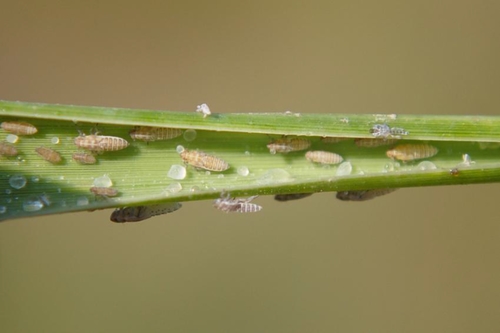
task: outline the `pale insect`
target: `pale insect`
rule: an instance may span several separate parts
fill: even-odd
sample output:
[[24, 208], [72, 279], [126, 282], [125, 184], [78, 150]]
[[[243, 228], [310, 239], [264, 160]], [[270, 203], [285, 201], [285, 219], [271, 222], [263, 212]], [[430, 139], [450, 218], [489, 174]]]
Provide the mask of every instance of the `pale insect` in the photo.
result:
[[403, 135], [407, 135], [410, 133], [402, 128], [394, 127], [390, 127], [386, 124], [374, 124], [370, 130], [370, 132], [374, 137], [379, 138], [389, 138], [387, 137], [400, 138], [402, 134]]
[[397, 140], [399, 139], [388, 139], [368, 138], [358, 138], [354, 140], [355, 144], [359, 147], [363, 147], [372, 148], [386, 145], [390, 145], [394, 144], [399, 141]]
[[138, 222], [150, 218], [154, 216], [161, 215], [173, 212], [181, 208], [183, 204], [176, 202], [171, 202], [167, 203], [161, 204], [142, 206], [124, 207], [116, 209], [111, 215], [110, 218], [111, 221], [120, 223], [127, 222]]
[[230, 198], [228, 193], [227, 196], [219, 198], [214, 201], [214, 207], [217, 209], [227, 213], [231, 212], [246, 213], [251, 213], [260, 211], [263, 208], [259, 205], [250, 202], [259, 196], [252, 196], [248, 198], [241, 199], [234, 198]]
[[377, 197], [391, 193], [398, 189], [393, 188], [388, 189], [374, 189], [370, 190], [352, 191], [345, 191], [337, 192], [336, 198], [343, 201], [364, 201], [373, 199]]
[[420, 159], [428, 158], [433, 156], [438, 153], [438, 149], [432, 145], [426, 144], [401, 144], [387, 151], [386, 154], [389, 158], [402, 161], [410, 161]]
[[110, 136], [104, 136], [92, 134], [93, 135], [81, 135], [75, 138], [74, 143], [77, 147], [96, 152], [111, 151], [115, 151], [124, 149], [128, 147], [129, 143], [124, 139], [120, 137]]
[[150, 141], [167, 140], [175, 138], [183, 134], [181, 129], [171, 128], [150, 127], [146, 126], [139, 126], [132, 129], [129, 133], [133, 140], [140, 140], [148, 142]]
[[350, 138], [340, 137], [322, 137], [321, 140], [324, 143], [336, 143], [348, 140]]
[[184, 162], [193, 166], [194, 167], [203, 169], [211, 171], [218, 171], [218, 172], [227, 170], [230, 167], [228, 163], [223, 160], [212, 155], [209, 155], [201, 151], [190, 150], [184, 149], [180, 154], [180, 156]]
[[290, 194], [278, 194], [274, 196], [274, 199], [277, 201], [284, 202], [292, 200], [296, 200], [304, 198], [312, 195], [314, 193], [292, 193]]
[[339, 155], [335, 153], [324, 151], [308, 151], [305, 155], [306, 159], [312, 162], [324, 164], [337, 164], [342, 162], [343, 160], [342, 156]]
[[53, 164], [57, 164], [61, 162], [62, 158], [60, 154], [56, 151], [52, 149], [45, 147], [42, 146], [35, 149], [36, 153], [49, 162]]
[[73, 160], [81, 164], [95, 164], [97, 161], [95, 157], [93, 155], [82, 152], [77, 152], [72, 155]]
[[90, 192], [91, 192], [97, 196], [108, 197], [113, 197], [118, 195], [118, 191], [116, 189], [109, 187], [99, 187], [93, 186], [90, 188]]
[[32, 135], [38, 132], [37, 128], [33, 125], [29, 123], [25, 122], [8, 121], [5, 121], [1, 123], [1, 128], [6, 131], [18, 135]]
[[282, 153], [287, 153], [295, 151], [299, 151], [308, 149], [311, 145], [311, 142], [309, 140], [300, 138], [292, 138], [282, 137], [284, 138], [277, 139], [268, 144], [267, 146], [271, 154]]
[[12, 145], [8, 144], [9, 143], [0, 142], [0, 155], [5, 156], [17, 156], [18, 154], [18, 152], [16, 148]]
[[210, 108], [209, 108], [207, 104], [203, 103], [203, 104], [197, 106], [196, 112], [200, 112], [202, 113], [204, 118], [205, 118], [211, 114]]

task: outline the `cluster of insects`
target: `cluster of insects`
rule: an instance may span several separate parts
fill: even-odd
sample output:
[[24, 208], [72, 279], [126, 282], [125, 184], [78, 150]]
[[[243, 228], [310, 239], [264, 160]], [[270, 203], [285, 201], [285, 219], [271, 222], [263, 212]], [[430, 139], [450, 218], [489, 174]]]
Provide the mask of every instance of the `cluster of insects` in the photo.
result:
[[[359, 147], [368, 148], [386, 146], [392, 146], [385, 152], [388, 158], [406, 163], [416, 160], [429, 158], [438, 154], [438, 148], [426, 143], [410, 143], [398, 144], [399, 139], [410, 134], [405, 129], [384, 124], [375, 124], [369, 130], [372, 138], [354, 138], [354, 144]], [[73, 153], [71, 157], [75, 162], [84, 165], [96, 164], [98, 155], [125, 149], [130, 145], [126, 139], [117, 136], [101, 135], [96, 133], [88, 135], [81, 134], [74, 138], [73, 144], [80, 150]], [[309, 150], [314, 142], [303, 137], [291, 137], [285, 136], [271, 141], [266, 145], [270, 154], [286, 154], [305, 151], [305, 159], [313, 163], [326, 166], [339, 164], [344, 162], [344, 157], [336, 153], [325, 150]], [[179, 209], [182, 205], [178, 203], [167, 203], [153, 205], [124, 207], [116, 209], [110, 217], [111, 221], [120, 223], [141, 221], [154, 216], [170, 213]], [[178, 146], [177, 151], [181, 160], [192, 168], [215, 172], [224, 172], [230, 168], [229, 163], [220, 157], [198, 150], [193, 150]], [[129, 131], [130, 139], [147, 143], [177, 138], [183, 134], [183, 129], [142, 126], [137, 126]], [[233, 198], [223, 192], [220, 198], [215, 200], [213, 206], [223, 212], [251, 213], [260, 211], [263, 207], [252, 202], [258, 196], [252, 196], [248, 198]], [[337, 199], [344, 201], [364, 201], [393, 192], [396, 189], [373, 189], [360, 191], [341, 191], [336, 194]], [[38, 130], [34, 125], [20, 121], [5, 121], [1, 123], [1, 130], [20, 136], [28, 136], [37, 134]], [[64, 160], [60, 153], [50, 147], [40, 146], [34, 150], [42, 159], [54, 164], [62, 164]], [[110, 186], [94, 186], [88, 189], [98, 198], [116, 197], [120, 191]], [[0, 156], [13, 157], [19, 154], [15, 146], [8, 142], [0, 142]], [[284, 202], [308, 197], [313, 193], [293, 193], [291, 194], [278, 194], [274, 197], [276, 201]], [[349, 138], [323, 137], [320, 142], [327, 144], [349, 140]], [[205, 118], [212, 113], [206, 104], [200, 104], [195, 111], [202, 113]], [[470, 157], [464, 158], [464, 164], [471, 164]], [[459, 171], [451, 171], [451, 175], [457, 175]]]

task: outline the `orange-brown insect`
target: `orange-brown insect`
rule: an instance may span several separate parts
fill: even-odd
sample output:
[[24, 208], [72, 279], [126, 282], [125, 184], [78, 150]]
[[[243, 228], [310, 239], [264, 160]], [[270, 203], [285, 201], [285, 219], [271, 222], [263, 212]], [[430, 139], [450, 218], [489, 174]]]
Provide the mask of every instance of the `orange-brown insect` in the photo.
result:
[[322, 137], [321, 140], [324, 143], [336, 143], [347, 140], [350, 138], [338, 137]]
[[118, 208], [111, 214], [110, 219], [113, 222], [123, 223], [124, 222], [136, 222], [144, 220], [150, 218], [154, 216], [165, 214], [173, 212], [181, 208], [183, 204], [176, 202], [170, 202], [168, 203], [160, 204], [144, 206], [126, 207]]
[[5, 156], [17, 156], [18, 154], [18, 153], [17, 149], [13, 146], [9, 144], [4, 142], [0, 142], [0, 155]]
[[45, 147], [42, 146], [35, 149], [36, 153], [49, 162], [53, 164], [57, 164], [61, 162], [62, 158], [60, 154], [56, 151], [52, 149]]
[[8, 121], [5, 121], [1, 123], [1, 128], [6, 131], [18, 135], [32, 135], [38, 132], [37, 128], [33, 125], [29, 123], [25, 122]]
[[312, 195], [314, 193], [292, 193], [290, 194], [278, 194], [274, 196], [274, 199], [277, 201], [284, 202], [292, 200], [296, 200], [304, 198]]
[[386, 154], [389, 158], [404, 161], [410, 161], [418, 159], [422, 159], [432, 157], [438, 153], [438, 149], [432, 145], [426, 144], [401, 144], [387, 151]]
[[184, 149], [180, 154], [180, 156], [184, 162], [193, 166], [199, 168], [211, 171], [224, 171], [230, 168], [228, 163], [221, 159], [211, 155], [209, 155], [201, 151], [190, 150]]
[[91, 192], [98, 196], [109, 197], [113, 197], [118, 195], [118, 191], [115, 189], [111, 187], [99, 187], [93, 186], [90, 188], [90, 192]]
[[151, 141], [163, 140], [167, 140], [175, 138], [183, 134], [181, 129], [171, 128], [150, 127], [144, 126], [139, 126], [132, 129], [129, 133], [133, 140], [140, 140], [148, 142]]
[[82, 152], [77, 152], [72, 155], [73, 160], [81, 164], [95, 164], [97, 161], [95, 157], [93, 155]]
[[336, 198], [343, 201], [364, 201], [373, 199], [379, 196], [385, 195], [393, 192], [398, 189], [391, 188], [389, 189], [375, 189], [371, 190], [351, 191], [345, 191], [337, 192]]
[[77, 147], [96, 152], [111, 151], [115, 151], [124, 149], [128, 147], [129, 143], [124, 139], [120, 137], [110, 136], [104, 136], [92, 134], [93, 135], [81, 135], [75, 138], [74, 142]]
[[397, 139], [391, 139], [371, 138], [358, 138], [354, 140], [355, 144], [359, 147], [365, 147], [372, 148], [386, 145], [390, 145], [394, 144], [399, 140]]
[[260, 211], [263, 208], [259, 205], [251, 203], [252, 200], [259, 196], [254, 196], [244, 199], [230, 198], [228, 194], [226, 197], [222, 197], [215, 200], [214, 205], [217, 209], [227, 213], [232, 212], [247, 213], [251, 213]]
[[339, 155], [335, 153], [324, 151], [308, 151], [305, 155], [306, 159], [312, 162], [314, 162], [324, 164], [337, 164], [342, 162], [343, 160], [342, 156]]
[[271, 154], [282, 153], [288, 153], [294, 151], [299, 151], [307, 149], [311, 146], [311, 142], [308, 140], [300, 138], [290, 138], [284, 137], [273, 141], [267, 145], [268, 149], [269, 149]]

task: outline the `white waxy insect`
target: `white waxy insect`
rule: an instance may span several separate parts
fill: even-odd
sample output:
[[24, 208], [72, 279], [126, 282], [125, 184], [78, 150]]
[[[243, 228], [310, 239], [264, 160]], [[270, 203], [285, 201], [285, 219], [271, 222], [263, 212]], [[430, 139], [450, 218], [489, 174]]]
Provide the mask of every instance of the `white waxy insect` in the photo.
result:
[[299, 151], [308, 149], [311, 145], [311, 142], [309, 140], [300, 138], [294, 138], [282, 137], [284, 138], [277, 139], [268, 144], [267, 146], [271, 154], [282, 153], [287, 153], [295, 151]]
[[223, 160], [212, 155], [207, 154], [201, 151], [184, 149], [180, 154], [180, 156], [184, 162], [195, 167], [211, 171], [218, 171], [218, 172], [227, 170], [230, 167], [228, 163]]
[[49, 162], [53, 164], [57, 164], [61, 162], [62, 162], [62, 158], [60, 154], [56, 151], [50, 148], [44, 147], [43, 146], [35, 149], [36, 153]]
[[114, 151], [121, 150], [127, 148], [129, 144], [126, 140], [120, 137], [110, 136], [104, 136], [92, 134], [93, 135], [81, 135], [75, 138], [74, 143], [77, 147], [85, 149], [91, 151], [95, 152]]
[[339, 155], [335, 153], [324, 151], [308, 151], [305, 155], [306, 159], [312, 162], [324, 164], [338, 164], [342, 162], [343, 160], [342, 156]]
[[370, 130], [370, 132], [374, 137], [379, 138], [386, 138], [390, 137], [395, 138], [399, 138], [403, 135], [407, 135], [410, 133], [402, 128], [394, 127], [390, 127], [386, 124], [374, 124]]
[[261, 206], [250, 202], [259, 196], [252, 196], [248, 198], [230, 198], [228, 194], [227, 196], [219, 198], [214, 201], [214, 207], [217, 209], [227, 213], [231, 212], [246, 213], [251, 213], [260, 211], [262, 208]]
[[314, 193], [292, 193], [290, 194], [278, 194], [274, 196], [274, 199], [277, 201], [284, 202], [292, 200], [296, 200], [304, 198], [312, 195]]
[[196, 112], [200, 112], [202, 113], [204, 118], [205, 118], [211, 114], [210, 108], [209, 108], [207, 104], [203, 103], [203, 104], [197, 106]]
[[37, 128], [33, 125], [29, 123], [25, 122], [9, 121], [5, 121], [1, 123], [1, 128], [6, 131], [18, 135], [32, 135], [38, 132]]
[[343, 201], [364, 201], [373, 199], [377, 197], [385, 195], [393, 192], [398, 189], [393, 188], [388, 189], [374, 189], [370, 190], [352, 191], [345, 191], [337, 192], [336, 198]]
[[183, 134], [181, 129], [171, 128], [150, 127], [146, 126], [139, 126], [132, 129], [129, 133], [133, 140], [140, 140], [148, 142], [151, 141], [167, 140], [172, 139], [178, 137]]
[[16, 156], [18, 155], [18, 151], [17, 150], [14, 146], [4, 142], [0, 142], [0, 155], [5, 156]]
[[350, 138], [340, 137], [322, 137], [321, 140], [324, 143], [336, 143], [348, 140]]
[[79, 152], [72, 154], [72, 159], [81, 164], [95, 164], [97, 161], [95, 157], [95, 156], [92, 155], [87, 153], [82, 152]]
[[391, 139], [371, 138], [358, 138], [354, 140], [355, 144], [359, 147], [363, 147], [372, 148], [386, 145], [390, 145], [394, 144], [399, 141], [397, 140], [399, 139]]
[[101, 187], [93, 186], [90, 188], [90, 192], [91, 192], [97, 196], [108, 197], [113, 197], [118, 195], [118, 191], [115, 189], [111, 187]]
[[420, 159], [428, 158], [433, 156], [438, 153], [438, 149], [432, 145], [426, 144], [401, 144], [387, 151], [386, 154], [389, 158], [402, 161], [410, 161]]
[[110, 219], [113, 222], [123, 223], [124, 222], [137, 222], [142, 221], [155, 216], [166, 214], [173, 212], [181, 208], [183, 204], [176, 202], [169, 202], [169, 203], [141, 206], [135, 206], [118, 208], [111, 214]]

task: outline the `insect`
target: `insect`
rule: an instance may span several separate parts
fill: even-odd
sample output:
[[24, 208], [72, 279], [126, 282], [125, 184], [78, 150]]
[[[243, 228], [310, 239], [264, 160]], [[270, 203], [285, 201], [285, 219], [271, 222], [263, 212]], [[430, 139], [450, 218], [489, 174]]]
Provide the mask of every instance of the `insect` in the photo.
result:
[[269, 149], [271, 154], [282, 153], [288, 153], [294, 151], [299, 151], [307, 149], [311, 146], [311, 142], [308, 140], [300, 138], [290, 138], [284, 137], [273, 141], [267, 145], [268, 149]]
[[252, 196], [246, 199], [242, 199], [230, 198], [228, 194], [227, 196], [219, 198], [214, 201], [214, 207], [217, 209], [227, 213], [232, 212], [247, 213], [251, 213], [261, 211], [262, 207], [256, 204], [250, 202], [259, 196]]
[[274, 196], [274, 199], [277, 201], [284, 202], [292, 200], [296, 200], [304, 198], [312, 195], [314, 193], [292, 193], [290, 194], [278, 194]]
[[359, 147], [367, 147], [372, 148], [381, 146], [386, 145], [390, 145], [395, 143], [399, 140], [397, 139], [390, 139], [370, 138], [358, 138], [354, 140], [355, 144]]
[[308, 151], [305, 155], [306, 159], [312, 162], [314, 162], [324, 164], [337, 164], [342, 162], [343, 160], [342, 156], [339, 155], [335, 153], [323, 151]]
[[203, 104], [197, 106], [196, 112], [200, 112], [202, 113], [204, 118], [205, 118], [211, 114], [210, 108], [209, 108], [207, 104], [203, 103]]
[[426, 144], [401, 144], [387, 151], [386, 154], [389, 158], [404, 161], [410, 161], [420, 159], [428, 158], [433, 156], [438, 153], [438, 149], [432, 145]]
[[110, 136], [104, 136], [92, 134], [93, 135], [81, 135], [75, 138], [74, 143], [77, 147], [96, 152], [111, 151], [115, 151], [124, 149], [128, 147], [129, 143], [124, 139], [120, 137]]
[[61, 162], [62, 160], [61, 155], [56, 151], [52, 149], [45, 147], [42, 146], [35, 149], [36, 153], [49, 162], [53, 164], [57, 164]]
[[322, 137], [321, 140], [324, 143], [336, 143], [347, 140], [350, 138], [338, 137]]
[[175, 211], [181, 208], [182, 204], [178, 202], [171, 202], [167, 203], [161, 204], [142, 206], [124, 207], [116, 209], [110, 216], [110, 220], [113, 222], [123, 223], [124, 222], [136, 222], [145, 220], [154, 216], [170, 213]]
[[460, 173], [458, 168], [452, 168], [454, 169], [450, 169], [450, 175], [454, 176], [455, 177], [459, 176], [459, 172]]
[[352, 191], [345, 191], [337, 192], [336, 198], [343, 201], [364, 201], [373, 199], [380, 196], [388, 194], [393, 192], [398, 189], [392, 188], [388, 189], [374, 189], [370, 190]]
[[109, 197], [113, 197], [118, 195], [118, 191], [115, 189], [111, 187], [99, 187], [93, 186], [90, 188], [90, 192], [94, 193], [96, 196]]
[[171, 128], [150, 127], [144, 126], [139, 126], [132, 129], [129, 133], [133, 140], [140, 140], [148, 142], [151, 141], [163, 140], [167, 140], [175, 138], [183, 134], [181, 129]]
[[1, 128], [6, 131], [18, 135], [32, 135], [36, 133], [37, 133], [38, 129], [33, 125], [29, 123], [25, 122], [8, 121], [4, 121], [1, 125]]
[[95, 157], [93, 155], [82, 152], [77, 152], [72, 155], [73, 160], [81, 164], [95, 164], [97, 161]]
[[211, 171], [224, 171], [230, 168], [228, 163], [223, 160], [212, 155], [209, 155], [201, 151], [184, 149], [180, 154], [180, 156], [184, 162], [193, 166], [199, 168]]
[[16, 148], [8, 143], [0, 142], [0, 155], [5, 156], [17, 156], [18, 154], [18, 152]]
[[374, 124], [370, 130], [370, 132], [374, 137], [381, 138], [386, 138], [391, 137], [396, 138], [400, 138], [401, 135], [407, 135], [410, 133], [402, 128], [394, 127], [390, 127], [386, 124]]

